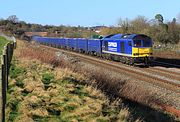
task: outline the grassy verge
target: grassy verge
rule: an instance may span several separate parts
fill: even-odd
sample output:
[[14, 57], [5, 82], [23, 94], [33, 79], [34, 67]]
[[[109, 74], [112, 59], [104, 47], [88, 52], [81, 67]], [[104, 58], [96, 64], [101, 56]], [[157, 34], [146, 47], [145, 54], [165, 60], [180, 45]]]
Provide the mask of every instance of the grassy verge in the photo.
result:
[[2, 55], [2, 50], [3, 52], [4, 46], [10, 41], [4, 38], [5, 37], [0, 37], [0, 55]]
[[[81, 74], [73, 71], [77, 70], [75, 66], [71, 66], [71, 62], [67, 62], [62, 60], [59, 63], [59, 60], [54, 60], [54, 55], [51, 53], [47, 53], [44, 49], [44, 51], [36, 49], [28, 48], [19, 44], [18, 48], [15, 52], [15, 57], [12, 63], [10, 71], [10, 76], [8, 92], [7, 96], [6, 117], [6, 121], [14, 122], [22, 122], [26, 121], [31, 122], [35, 121], [42, 122], [68, 122], [85, 121], [90, 122], [95, 121], [99, 122], [118, 121], [120, 122], [133, 121], [131, 118], [132, 116], [129, 111], [127, 107], [125, 107], [120, 99], [110, 99], [100, 90], [90, 85], [86, 85], [88, 81], [84, 74]], [[136, 121], [140, 121], [138, 118]], [[42, 56], [46, 55], [45, 58]], [[95, 81], [92, 77], [91, 79]], [[49, 57], [50, 59], [46, 58]]]
[[91, 86], [88, 86], [82, 83], [81, 80], [85, 80], [85, 78], [78, 74], [71, 71], [67, 69], [62, 69], [56, 68], [54, 69], [50, 66], [42, 63], [38, 61], [34, 61], [24, 60], [25, 61], [14, 60], [10, 72], [10, 78], [8, 93], [8, 102], [6, 112], [6, 121], [40, 121], [44, 122], [49, 121], [55, 122], [81, 121], [95, 121], [99, 122], [118, 121], [131, 121], [130, 117], [130, 113], [127, 108], [123, 106], [120, 99], [118, 99], [111, 101], [99, 90], [96, 89]]

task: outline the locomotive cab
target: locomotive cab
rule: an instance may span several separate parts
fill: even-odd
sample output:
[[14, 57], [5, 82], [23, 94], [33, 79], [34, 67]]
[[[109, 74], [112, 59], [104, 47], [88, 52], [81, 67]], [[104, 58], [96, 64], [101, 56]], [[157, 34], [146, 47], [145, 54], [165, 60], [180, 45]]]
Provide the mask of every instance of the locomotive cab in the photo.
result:
[[132, 57], [134, 58], [134, 62], [137, 63], [145, 63], [143, 64], [148, 65], [152, 58], [152, 39], [149, 37], [145, 35], [138, 35], [134, 36], [132, 40], [133, 40], [132, 43], [133, 41], [132, 48]]

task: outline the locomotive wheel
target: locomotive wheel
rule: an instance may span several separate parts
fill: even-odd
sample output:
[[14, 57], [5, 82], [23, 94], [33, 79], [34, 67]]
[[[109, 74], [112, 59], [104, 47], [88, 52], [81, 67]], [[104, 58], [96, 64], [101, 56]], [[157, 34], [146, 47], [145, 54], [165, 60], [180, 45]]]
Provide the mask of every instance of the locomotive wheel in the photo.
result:
[[83, 51], [79, 50], [78, 52], [81, 53]]
[[122, 63], [125, 64], [126, 62], [123, 56], [122, 58]]
[[129, 66], [130, 62], [130, 60], [127, 56], [125, 59], [126, 60], [126, 64], [128, 64]]
[[145, 66], [148, 67], [149, 67], [149, 61], [147, 57], [145, 57], [144, 60]]
[[130, 65], [133, 66], [134, 64], [134, 59], [132, 57], [130, 60]]

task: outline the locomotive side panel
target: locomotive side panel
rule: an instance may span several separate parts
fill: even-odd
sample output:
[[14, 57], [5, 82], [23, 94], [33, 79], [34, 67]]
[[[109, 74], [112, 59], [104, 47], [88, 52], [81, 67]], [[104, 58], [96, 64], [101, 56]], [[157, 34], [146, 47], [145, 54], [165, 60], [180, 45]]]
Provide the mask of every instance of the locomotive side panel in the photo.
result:
[[126, 40], [116, 39], [105, 39], [104, 41], [103, 39], [102, 52], [104, 53], [117, 55], [122, 56], [120, 55], [124, 56], [128, 56], [131, 57], [132, 55], [132, 47], [128, 46], [128, 44]]

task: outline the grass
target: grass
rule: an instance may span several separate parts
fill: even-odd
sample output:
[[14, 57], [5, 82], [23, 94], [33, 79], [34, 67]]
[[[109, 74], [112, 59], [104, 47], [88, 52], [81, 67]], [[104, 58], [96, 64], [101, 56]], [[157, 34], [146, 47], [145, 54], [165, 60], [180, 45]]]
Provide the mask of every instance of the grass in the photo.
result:
[[18, 117], [18, 111], [17, 113], [19, 100], [15, 99], [11, 99], [10, 101], [9, 99], [8, 106], [9, 106], [11, 110], [9, 114], [10, 115], [9, 120], [9, 121], [13, 121], [14, 120], [17, 115]]
[[10, 73], [10, 77], [14, 79], [15, 79], [20, 75], [26, 72], [24, 68], [20, 67], [15, 66], [17, 65], [11, 64]]
[[54, 81], [54, 75], [50, 73], [44, 73], [42, 76], [42, 81], [45, 85], [49, 85], [50, 83]]
[[[0, 36], [0, 58], [3, 53], [4, 47], [7, 43], [11, 42], [5, 38]], [[0, 59], [0, 65], [2, 63]]]
[[[45, 122], [51, 121], [56, 122], [60, 121], [64, 122], [73, 121], [91, 121], [104, 122], [118, 120], [125, 118], [125, 120], [130, 121], [129, 115], [123, 115], [120, 119], [119, 114], [125, 109], [122, 107], [120, 107], [121, 102], [117, 103], [117, 105], [112, 104], [113, 102], [108, 99], [101, 91], [91, 86], [88, 86], [80, 82], [78, 78], [75, 77], [79, 75], [68, 70], [51, 69], [53, 68], [49, 65], [41, 64], [39, 61], [21, 60], [22, 61], [14, 60], [10, 72], [10, 79], [8, 91], [8, 101], [6, 109], [6, 121], [28, 121], [33, 120], [31, 121]], [[58, 76], [62, 75], [62, 77]]]
[[5, 45], [10, 42], [10, 41], [4, 38], [5, 37], [0, 37], [0, 55], [2, 55], [2, 51], [3, 51]]

